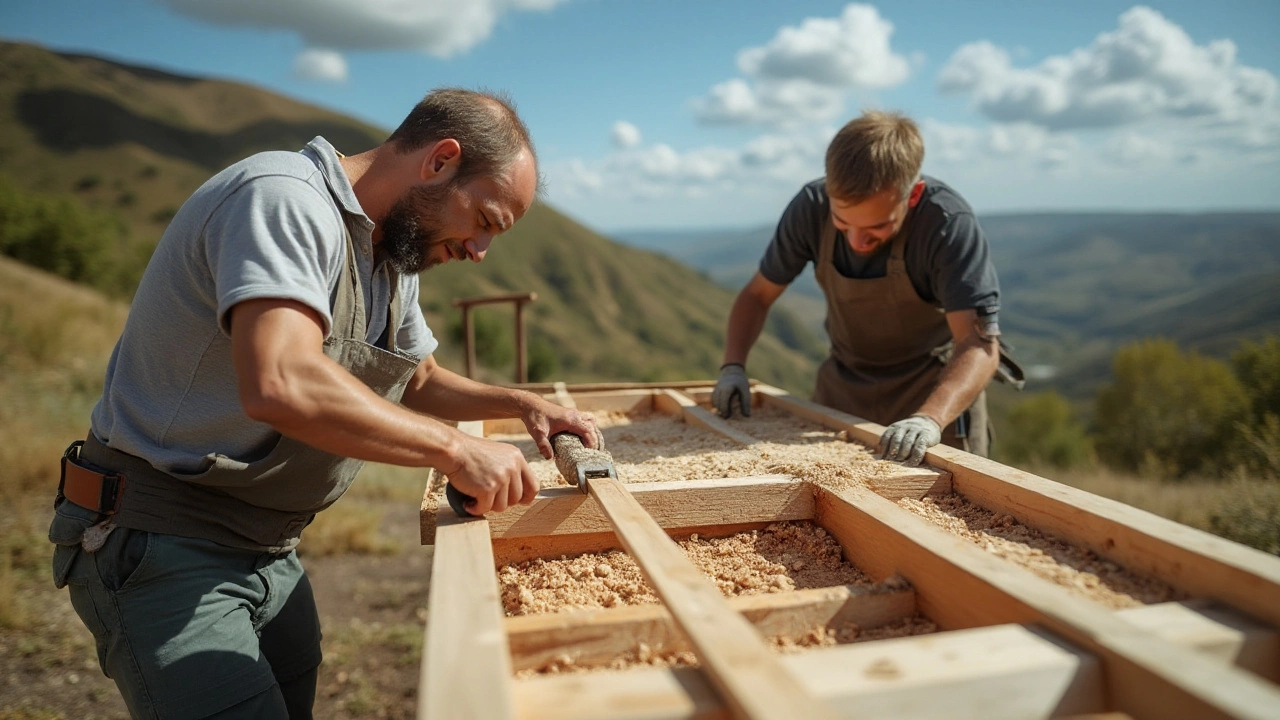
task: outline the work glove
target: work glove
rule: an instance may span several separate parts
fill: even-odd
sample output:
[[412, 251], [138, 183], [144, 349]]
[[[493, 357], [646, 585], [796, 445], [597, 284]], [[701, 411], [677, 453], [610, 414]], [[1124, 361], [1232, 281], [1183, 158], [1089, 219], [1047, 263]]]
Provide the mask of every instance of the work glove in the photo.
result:
[[941, 440], [942, 431], [939, 425], [931, 418], [925, 415], [917, 414], [891, 424], [880, 437], [879, 452], [885, 460], [902, 460], [906, 466], [916, 466], [921, 463], [928, 449], [938, 444]]
[[751, 413], [751, 402], [750, 387], [744, 366], [736, 363], [725, 364], [721, 369], [720, 376], [712, 395], [712, 403], [719, 415], [724, 418], [731, 417], [735, 398], [743, 417], [749, 417]]

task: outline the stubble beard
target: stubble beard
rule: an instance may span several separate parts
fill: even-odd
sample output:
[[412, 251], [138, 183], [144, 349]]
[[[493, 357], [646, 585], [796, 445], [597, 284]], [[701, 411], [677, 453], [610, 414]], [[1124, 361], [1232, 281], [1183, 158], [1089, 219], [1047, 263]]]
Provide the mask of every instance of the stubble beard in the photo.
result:
[[443, 209], [453, 190], [452, 185], [415, 186], [409, 189], [396, 201], [381, 222], [382, 235], [379, 246], [391, 267], [401, 274], [419, 274], [444, 262], [434, 251], [438, 247], [449, 242], [443, 235]]

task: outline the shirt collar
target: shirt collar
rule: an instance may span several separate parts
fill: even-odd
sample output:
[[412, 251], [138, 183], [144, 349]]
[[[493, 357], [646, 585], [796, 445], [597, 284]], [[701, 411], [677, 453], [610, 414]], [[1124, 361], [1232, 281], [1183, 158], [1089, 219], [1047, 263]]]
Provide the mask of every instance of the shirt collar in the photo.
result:
[[340, 154], [323, 136], [317, 136], [300, 151], [314, 161], [320, 169], [333, 196], [344, 212], [356, 217], [360, 223], [372, 229], [373, 223], [364, 212], [356, 196], [353, 188], [339, 160]]

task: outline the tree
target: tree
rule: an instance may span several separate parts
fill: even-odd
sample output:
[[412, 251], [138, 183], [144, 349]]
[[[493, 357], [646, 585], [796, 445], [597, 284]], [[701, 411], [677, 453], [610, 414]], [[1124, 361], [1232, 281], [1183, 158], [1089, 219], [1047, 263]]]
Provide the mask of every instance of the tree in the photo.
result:
[[1180, 476], [1195, 472], [1221, 472], [1237, 464], [1239, 445], [1235, 424], [1248, 416], [1249, 402], [1243, 386], [1225, 363], [1193, 353], [1183, 353], [1169, 340], [1145, 340], [1120, 348], [1113, 360], [1114, 381], [1098, 393], [1096, 407], [1097, 448], [1100, 456], [1107, 462], [1126, 469], [1154, 471]]
[[1244, 342], [1232, 358], [1234, 370], [1250, 400], [1250, 414], [1240, 422], [1238, 429], [1246, 444], [1244, 450], [1246, 463], [1254, 470], [1273, 477], [1280, 476], [1280, 337], [1270, 336], [1258, 343]]
[[998, 440], [996, 447], [1012, 464], [1046, 464], [1061, 468], [1073, 467], [1089, 462], [1093, 454], [1092, 446], [1083, 426], [1076, 417], [1068, 401], [1056, 391], [1030, 395], [1015, 406], [1009, 417], [1009, 428]]

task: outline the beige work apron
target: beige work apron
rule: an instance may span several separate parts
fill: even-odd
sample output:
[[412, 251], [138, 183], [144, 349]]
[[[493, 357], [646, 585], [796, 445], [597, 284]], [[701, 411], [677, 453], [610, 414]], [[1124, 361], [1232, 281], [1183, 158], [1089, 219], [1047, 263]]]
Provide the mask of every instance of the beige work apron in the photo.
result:
[[[268, 552], [285, 552], [296, 546], [301, 532], [317, 513], [337, 500], [351, 484], [364, 462], [327, 453], [292, 438], [281, 436], [270, 449], [257, 459], [234, 459], [218, 453], [206, 456], [202, 471], [194, 473], [167, 473], [154, 469], [146, 460], [111, 449], [89, 433], [80, 457], [96, 466], [125, 473], [127, 479], [118, 511], [113, 517], [114, 525], [151, 532], [207, 539], [229, 546]], [[398, 278], [392, 277], [386, 350], [366, 343], [367, 316], [350, 227], [346, 228], [347, 263], [336, 292], [332, 332], [323, 345], [324, 352], [383, 398], [398, 403], [419, 361], [396, 351], [396, 332], [404, 314], [397, 291]]]
[[[828, 218], [824, 223], [815, 275], [827, 301], [826, 327], [831, 341], [831, 353], [819, 368], [814, 395], [815, 402], [885, 425], [915, 414], [938, 385], [944, 366], [938, 355], [953, 339], [943, 310], [922, 300], [911, 283], [904, 261], [904, 239], [910, 230], [905, 224], [890, 244], [886, 275], [880, 278], [854, 279], [841, 276], [834, 264], [835, 243], [847, 241]], [[957, 437], [956, 422], [943, 429], [943, 443], [985, 456], [990, 448], [985, 390], [968, 409], [968, 438]]]

